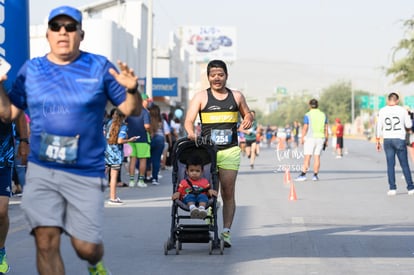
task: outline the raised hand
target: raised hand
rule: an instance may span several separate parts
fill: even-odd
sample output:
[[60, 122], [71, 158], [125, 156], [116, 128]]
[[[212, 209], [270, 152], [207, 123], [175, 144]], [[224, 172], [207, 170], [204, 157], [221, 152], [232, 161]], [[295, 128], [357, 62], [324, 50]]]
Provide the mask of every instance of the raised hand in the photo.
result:
[[133, 90], [137, 89], [138, 82], [137, 84], [138, 77], [134, 74], [134, 70], [130, 68], [129, 67], [126, 63], [119, 61], [117, 63], [119, 67], [120, 71], [119, 73], [115, 70], [112, 67], [109, 71], [110, 74], [116, 79], [118, 83], [126, 88], [126, 89]]

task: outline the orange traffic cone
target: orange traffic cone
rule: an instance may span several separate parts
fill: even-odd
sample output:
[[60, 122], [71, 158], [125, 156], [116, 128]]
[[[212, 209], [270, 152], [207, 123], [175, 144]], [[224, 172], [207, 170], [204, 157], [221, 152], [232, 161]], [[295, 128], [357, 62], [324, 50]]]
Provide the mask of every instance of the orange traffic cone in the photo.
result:
[[291, 185], [289, 199], [291, 201], [296, 201], [297, 199], [295, 188], [293, 182], [291, 182]]
[[284, 183], [287, 184], [291, 183], [292, 182], [291, 173], [290, 175], [290, 171], [287, 167], [285, 170], [284, 179]]

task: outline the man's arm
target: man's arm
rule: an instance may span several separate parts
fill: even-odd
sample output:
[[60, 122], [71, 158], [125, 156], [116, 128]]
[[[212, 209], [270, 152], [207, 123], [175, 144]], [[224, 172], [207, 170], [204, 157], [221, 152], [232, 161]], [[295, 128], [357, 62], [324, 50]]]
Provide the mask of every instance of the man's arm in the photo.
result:
[[187, 137], [192, 140], [195, 140], [196, 136], [195, 137], [194, 127], [194, 123], [199, 111], [200, 111], [203, 98], [203, 93], [206, 91], [202, 91], [195, 94], [189, 105], [189, 107], [187, 111], [184, 123], [184, 127], [187, 133]]
[[309, 124], [303, 124], [302, 128], [301, 143], [302, 144], [304, 144], [304, 140], [308, 130]]
[[19, 116], [17, 118], [15, 122], [16, 126], [16, 130], [19, 134], [19, 136], [20, 140], [18, 149], [17, 158], [21, 158], [21, 164], [26, 166], [27, 162], [27, 157], [29, 153], [29, 132], [27, 123], [26, 118], [24, 112], [21, 112]]
[[241, 92], [237, 91], [233, 91], [237, 104], [238, 102], [239, 111], [243, 119], [243, 120], [240, 126], [244, 129], [249, 129], [252, 125], [254, 119], [249, 107], [244, 96]]

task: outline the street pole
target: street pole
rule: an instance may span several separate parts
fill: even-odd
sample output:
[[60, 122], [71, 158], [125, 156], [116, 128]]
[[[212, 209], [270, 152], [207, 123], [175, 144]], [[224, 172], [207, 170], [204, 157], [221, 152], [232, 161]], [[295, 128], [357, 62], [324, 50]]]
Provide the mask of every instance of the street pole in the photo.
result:
[[146, 75], [146, 93], [151, 99], [152, 95], [152, 76], [153, 54], [153, 42], [152, 44], [153, 36], [153, 9], [152, 0], [148, 0], [148, 14], [147, 35], [147, 55], [146, 60], [147, 58]]

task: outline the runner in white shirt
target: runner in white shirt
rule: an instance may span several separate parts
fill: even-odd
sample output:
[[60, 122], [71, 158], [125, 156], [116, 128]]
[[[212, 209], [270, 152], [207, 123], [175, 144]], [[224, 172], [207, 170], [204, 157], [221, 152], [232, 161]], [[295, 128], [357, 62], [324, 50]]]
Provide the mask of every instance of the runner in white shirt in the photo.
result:
[[380, 138], [383, 137], [384, 148], [387, 164], [387, 171], [389, 187], [388, 195], [397, 195], [395, 176], [395, 156], [397, 156], [407, 184], [408, 195], [414, 195], [414, 187], [411, 175], [407, 154], [407, 147], [405, 142], [406, 130], [412, 127], [412, 122], [407, 112], [403, 107], [398, 105], [400, 96], [397, 92], [392, 92], [388, 95], [387, 102], [387, 106], [383, 107], [379, 112], [376, 129], [376, 145], [377, 151], [381, 150]]

